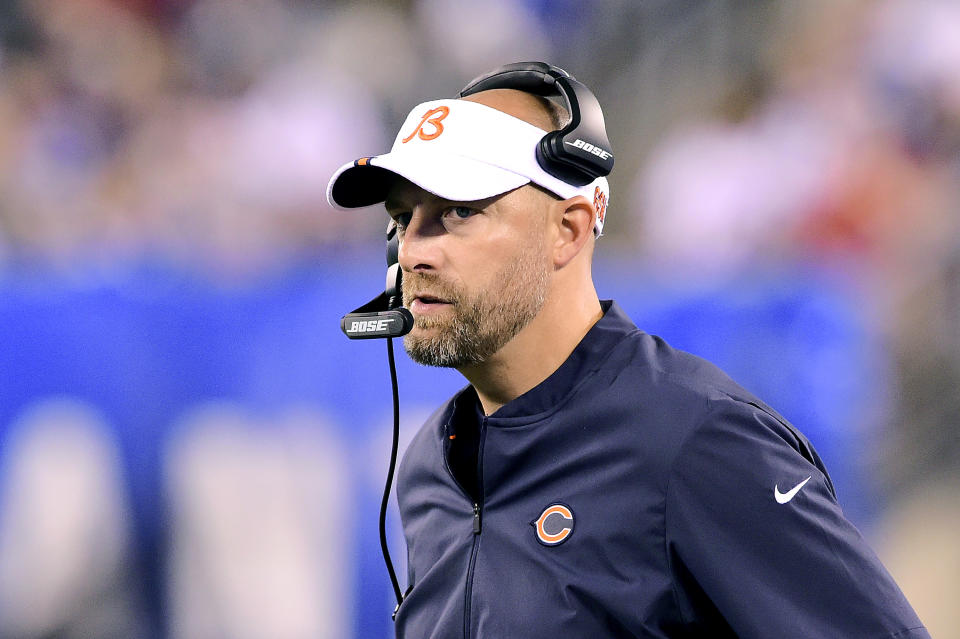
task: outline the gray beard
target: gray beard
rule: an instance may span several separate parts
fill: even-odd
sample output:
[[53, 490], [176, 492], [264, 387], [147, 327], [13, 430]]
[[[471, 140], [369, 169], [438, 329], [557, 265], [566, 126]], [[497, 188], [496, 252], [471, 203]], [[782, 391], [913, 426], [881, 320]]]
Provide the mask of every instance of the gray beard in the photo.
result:
[[[430, 337], [408, 334], [404, 339], [405, 350], [413, 360], [423, 365], [454, 368], [483, 363], [505, 345], [535, 318], [544, 305], [548, 286], [549, 269], [546, 263], [537, 260], [542, 254], [539, 250], [523, 251], [518, 257], [499, 272], [488, 290], [471, 297], [441, 285], [438, 277], [422, 274], [404, 274], [405, 283], [422, 282], [430, 285], [429, 289], [452, 303], [453, 317], [415, 317], [415, 329], [435, 330], [436, 334]], [[414, 295], [405, 293], [405, 303], [409, 303]]]

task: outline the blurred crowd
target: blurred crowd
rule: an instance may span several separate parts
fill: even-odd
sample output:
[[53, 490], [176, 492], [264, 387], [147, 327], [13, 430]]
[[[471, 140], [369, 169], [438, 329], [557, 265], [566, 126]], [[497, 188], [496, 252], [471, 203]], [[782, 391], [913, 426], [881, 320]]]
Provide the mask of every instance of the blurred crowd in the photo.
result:
[[[333, 212], [325, 201], [327, 179], [342, 162], [386, 150], [409, 107], [425, 99], [452, 95], [472, 77], [509, 61], [545, 59], [569, 70], [599, 95], [616, 155], [609, 221], [601, 250], [683, 279], [727, 278], [762, 269], [824, 268], [863, 291], [864, 316], [888, 348], [894, 373], [892, 396], [878, 383], [877, 408], [889, 412], [887, 436], [877, 446], [876, 465], [892, 503], [883, 533], [892, 568], [911, 595], [932, 602], [917, 607], [930, 627], [960, 627], [955, 608], [936, 599], [957, 595], [960, 552], [948, 531], [960, 524], [960, 291], [960, 6], [955, 0], [824, 0], [759, 3], [752, 0], [394, 0], [11, 0], [0, 4], [0, 275], [38, 264], [56, 268], [92, 262], [118, 268], [151, 258], [217, 273], [248, 274], [347, 245], [380, 242], [383, 217]], [[920, 544], [947, 561], [921, 561], [905, 550]]]

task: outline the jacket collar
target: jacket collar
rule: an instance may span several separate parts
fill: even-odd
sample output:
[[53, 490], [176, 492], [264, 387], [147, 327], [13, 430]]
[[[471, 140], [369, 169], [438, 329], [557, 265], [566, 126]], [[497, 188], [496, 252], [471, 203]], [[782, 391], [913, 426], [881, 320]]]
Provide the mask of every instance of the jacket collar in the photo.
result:
[[[563, 404], [592, 373], [600, 368], [614, 347], [627, 335], [639, 330], [615, 301], [605, 300], [600, 302], [604, 315], [587, 333], [571, 354], [557, 370], [535, 387], [505, 405], [488, 417], [488, 425], [499, 426], [511, 426], [529, 423], [545, 418], [560, 408]], [[469, 387], [457, 396], [465, 400], [471, 397], [476, 403], [476, 393]]]

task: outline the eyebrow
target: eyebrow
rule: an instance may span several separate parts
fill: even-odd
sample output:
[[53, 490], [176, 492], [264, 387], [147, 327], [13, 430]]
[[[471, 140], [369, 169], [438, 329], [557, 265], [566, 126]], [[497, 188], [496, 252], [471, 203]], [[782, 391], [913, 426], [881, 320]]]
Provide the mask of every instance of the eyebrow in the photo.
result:
[[[444, 207], [455, 206], [465, 206], [479, 210], [484, 210], [493, 201], [499, 196], [492, 196], [492, 197], [479, 200], [464, 201], [458, 200], [449, 200], [437, 197], [439, 204]], [[412, 207], [407, 203], [399, 199], [394, 199], [386, 198], [383, 203], [387, 213], [392, 216], [396, 212], [409, 211]]]

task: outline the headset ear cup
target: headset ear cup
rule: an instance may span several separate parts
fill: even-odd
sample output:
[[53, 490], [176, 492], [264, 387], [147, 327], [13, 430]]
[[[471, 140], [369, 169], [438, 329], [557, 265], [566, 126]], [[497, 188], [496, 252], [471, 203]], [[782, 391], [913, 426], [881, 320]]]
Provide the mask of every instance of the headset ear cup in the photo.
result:
[[564, 130], [558, 130], [546, 134], [540, 141], [536, 149], [536, 156], [538, 163], [545, 171], [569, 184], [576, 186], [583, 186], [593, 181], [595, 176], [565, 160], [566, 153], [563, 147], [564, 141]]
[[552, 162], [550, 149], [547, 140], [549, 134], [541, 139], [536, 149], [536, 158], [539, 165], [543, 170], [551, 174], [553, 174]]

